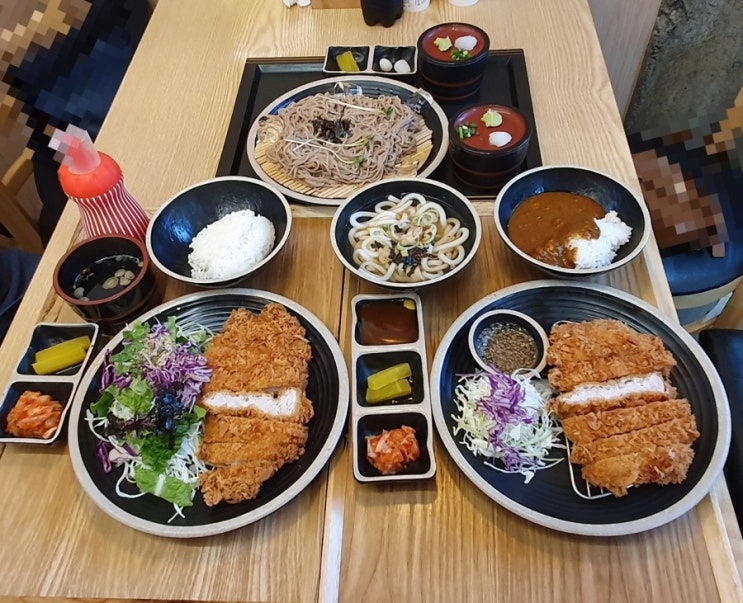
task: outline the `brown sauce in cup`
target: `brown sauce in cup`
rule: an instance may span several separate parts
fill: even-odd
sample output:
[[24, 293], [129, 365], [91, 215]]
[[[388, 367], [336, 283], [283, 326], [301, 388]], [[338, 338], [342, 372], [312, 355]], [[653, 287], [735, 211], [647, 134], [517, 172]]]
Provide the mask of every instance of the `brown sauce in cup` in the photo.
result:
[[567, 244], [572, 237], [580, 237], [588, 239], [597, 238], [600, 233], [594, 219], [603, 218], [606, 212], [598, 202], [586, 196], [565, 192], [546, 192], [528, 198], [516, 207], [507, 227], [508, 236], [517, 247], [529, 255], [542, 262], [559, 267], [575, 268], [574, 250], [568, 248]]

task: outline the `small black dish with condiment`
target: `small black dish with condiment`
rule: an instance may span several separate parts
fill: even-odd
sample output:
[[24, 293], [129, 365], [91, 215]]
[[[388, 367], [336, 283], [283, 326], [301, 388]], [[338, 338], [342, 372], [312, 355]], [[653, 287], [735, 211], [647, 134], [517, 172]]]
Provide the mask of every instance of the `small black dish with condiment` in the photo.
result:
[[469, 329], [469, 348], [473, 357], [481, 368], [491, 371], [494, 367], [509, 375], [519, 369], [534, 369], [540, 372], [545, 368], [548, 339], [546, 332], [533, 318], [521, 312], [502, 309], [497, 309], [485, 313], [476, 318]]
[[85, 240], [72, 248], [59, 260], [54, 272], [54, 286], [56, 293], [72, 307], [75, 312], [86, 320], [97, 324], [105, 334], [114, 334], [130, 321], [156, 305], [160, 297], [146, 248], [142, 241], [125, 235], [103, 235]]
[[[489, 53], [490, 41], [486, 32], [477, 26], [463, 23], [444, 23], [432, 27], [423, 32], [417, 40], [418, 58], [418, 69], [421, 75], [423, 87], [431, 93], [436, 100], [443, 102], [461, 102], [475, 95], [480, 88]], [[464, 37], [472, 37], [476, 42], [471, 50], [463, 51], [456, 48], [456, 41]], [[449, 46], [443, 43], [442, 40], [448, 40]]]

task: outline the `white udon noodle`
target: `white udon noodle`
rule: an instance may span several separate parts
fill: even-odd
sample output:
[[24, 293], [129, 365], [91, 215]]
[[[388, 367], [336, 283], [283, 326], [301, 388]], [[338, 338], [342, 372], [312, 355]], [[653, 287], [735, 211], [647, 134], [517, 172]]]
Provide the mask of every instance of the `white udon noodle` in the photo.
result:
[[[354, 248], [353, 261], [361, 269], [384, 281], [395, 282], [422, 282], [436, 278], [460, 264], [465, 258], [464, 244], [469, 236], [469, 229], [461, 225], [458, 219], [447, 216], [443, 207], [417, 193], [409, 193], [399, 199], [391, 195], [387, 199], [376, 204], [373, 211], [359, 211], [351, 215], [348, 239]], [[411, 258], [411, 252], [413, 257], [420, 254], [419, 260], [407, 265], [404, 258]]]

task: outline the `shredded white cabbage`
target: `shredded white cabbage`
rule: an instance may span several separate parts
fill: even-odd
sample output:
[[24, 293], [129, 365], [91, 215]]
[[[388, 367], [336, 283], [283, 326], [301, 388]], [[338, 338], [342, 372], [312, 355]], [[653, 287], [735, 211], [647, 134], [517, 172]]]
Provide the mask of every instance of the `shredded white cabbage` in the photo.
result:
[[480, 372], [470, 375], [461, 376], [455, 390], [455, 402], [460, 414], [451, 415], [456, 424], [452, 430], [455, 436], [462, 432], [462, 443], [475, 455], [502, 462], [501, 467], [485, 460], [486, 465], [506, 473], [521, 473], [527, 483], [534, 477], [535, 471], [553, 466], [565, 459], [548, 457], [551, 448], [564, 448], [559, 439], [562, 429], [549, 413], [548, 402], [552, 392], [547, 381], [540, 379], [539, 372], [519, 370], [510, 377], [501, 373]]

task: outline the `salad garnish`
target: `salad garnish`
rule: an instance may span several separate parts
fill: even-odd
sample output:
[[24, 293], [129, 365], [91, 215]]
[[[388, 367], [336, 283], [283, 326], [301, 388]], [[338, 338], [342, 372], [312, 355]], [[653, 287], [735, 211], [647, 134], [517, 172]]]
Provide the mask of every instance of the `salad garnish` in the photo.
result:
[[[200, 443], [202, 420], [206, 411], [196, 404], [203, 384], [209, 380], [211, 372], [202, 351], [211, 334], [203, 329], [186, 335], [177, 325], [174, 317], [169, 317], [167, 323], [145, 324], [136, 321], [124, 332], [122, 349], [115, 354], [106, 353], [100, 384], [100, 397], [86, 412], [86, 419], [91, 430], [98, 438], [97, 453], [104, 471], [109, 474], [116, 467], [123, 467], [115, 489], [121, 497], [134, 498], [150, 492], [174, 504], [175, 513], [171, 519], [183, 515], [182, 508], [191, 506], [200, 475], [207, 468], [196, 456]], [[137, 487], [126, 487], [126, 483]]]
[[[462, 432], [462, 442], [474, 455], [486, 458], [485, 464], [499, 471], [524, 475], [526, 484], [532, 479], [536, 471], [553, 466], [564, 459], [549, 457], [550, 449], [566, 447], [560, 441], [561, 427], [550, 414], [548, 407], [551, 390], [547, 382], [541, 379], [538, 371], [530, 369], [520, 369], [510, 376], [493, 367], [490, 371], [480, 371], [473, 374], [460, 376], [459, 382], [455, 388], [455, 403], [460, 414], [452, 416], [456, 424], [453, 429], [453, 436]], [[502, 466], [495, 465], [489, 460], [501, 460]]]
[[457, 132], [460, 139], [465, 139], [474, 136], [477, 132], [477, 128], [476, 124], [469, 122], [461, 124], [457, 128]]

